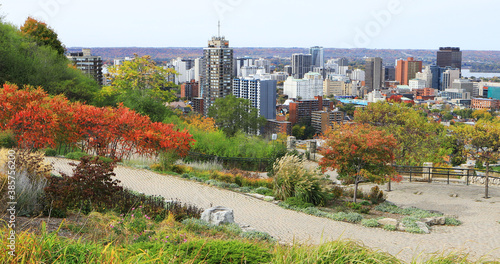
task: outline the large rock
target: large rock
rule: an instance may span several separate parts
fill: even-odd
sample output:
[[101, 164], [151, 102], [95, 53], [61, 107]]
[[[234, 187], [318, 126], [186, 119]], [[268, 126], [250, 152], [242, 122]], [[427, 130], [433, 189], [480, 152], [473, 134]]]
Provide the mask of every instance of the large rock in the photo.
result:
[[427, 226], [424, 222], [416, 221], [418, 222], [415, 222], [420, 230], [422, 230], [425, 234], [429, 234], [430, 232]]
[[377, 221], [380, 225], [384, 226], [385, 225], [392, 225], [396, 227], [397, 227], [398, 223], [398, 220], [391, 218], [382, 218], [384, 219], [380, 219]]
[[421, 221], [430, 226], [435, 225], [444, 225], [445, 223], [445, 217], [441, 216], [442, 217], [433, 217], [425, 218], [421, 219]]
[[215, 207], [209, 208], [203, 211], [201, 215], [201, 219], [214, 225], [217, 225], [229, 223], [234, 223], [234, 213], [232, 209], [225, 207], [221, 206], [217, 206]]

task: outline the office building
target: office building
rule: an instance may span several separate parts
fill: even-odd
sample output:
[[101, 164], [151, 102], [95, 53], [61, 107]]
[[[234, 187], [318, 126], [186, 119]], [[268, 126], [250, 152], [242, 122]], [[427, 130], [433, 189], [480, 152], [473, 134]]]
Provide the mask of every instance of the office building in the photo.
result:
[[446, 68], [440, 68], [441, 73], [442, 72], [440, 80], [440, 86], [439, 90], [441, 90], [442, 91], [452, 87], [453, 82], [457, 79], [460, 79], [460, 70], [458, 69], [453, 69], [448, 67]]
[[323, 96], [328, 97], [333, 95], [334, 96], [340, 96], [351, 95], [352, 93], [352, 82], [347, 80], [334, 80], [327, 78], [323, 83]]
[[311, 125], [315, 130], [317, 134], [320, 134], [324, 132], [335, 124], [339, 124], [343, 122], [344, 118], [344, 112], [338, 111], [313, 111], [311, 114]]
[[400, 85], [408, 85], [410, 80], [415, 78], [417, 73], [422, 71], [422, 61], [417, 61], [412, 57], [408, 57], [407, 60], [399, 60], [397, 61], [396, 70], [396, 79], [394, 79], [400, 83]]
[[311, 65], [316, 67], [320, 67], [323, 68], [324, 66], [324, 52], [323, 47], [315, 46], [310, 48], [311, 60]]
[[365, 71], [364, 71], [360, 69], [356, 69], [352, 71], [351, 75], [351, 79], [354, 80], [361, 81], [365, 81]]
[[192, 98], [197, 97], [199, 97], [199, 83], [193, 79], [189, 82], [186, 82], [181, 84], [181, 98], [185, 98], [189, 100], [192, 100]]
[[90, 49], [82, 49], [82, 52], [76, 52], [70, 53], [66, 55], [69, 60], [72, 61], [73, 65], [78, 69], [88, 76], [94, 79], [99, 85], [103, 86], [103, 75], [102, 70], [103, 62], [101, 56], [93, 56]]
[[396, 79], [396, 70], [394, 66], [385, 66], [384, 69], [384, 80], [387, 81], [395, 81]]
[[371, 57], [373, 58], [368, 58], [366, 59], [365, 74], [365, 85], [368, 91], [371, 91], [375, 89], [379, 89], [383, 87], [384, 77], [384, 73], [382, 65], [382, 58], [378, 57]]
[[237, 78], [233, 80], [233, 93], [236, 97], [250, 100], [251, 106], [259, 110], [259, 115], [264, 117], [267, 119], [276, 119], [276, 95], [277, 81], [269, 79], [265, 79], [258, 75], [249, 77], [243, 78]]
[[284, 84], [284, 94], [288, 95], [289, 98], [304, 99], [312, 99], [316, 96], [323, 96], [323, 81], [322, 76], [318, 73], [312, 72], [308, 72], [310, 73], [306, 73], [303, 79], [297, 79], [291, 76], [287, 78]]
[[291, 76], [292, 76], [296, 79], [302, 79], [307, 72], [311, 71], [312, 59], [312, 55], [310, 54], [293, 54], [292, 57], [292, 72]]
[[426, 88], [426, 81], [421, 79], [413, 79], [409, 81], [409, 85], [410, 91], [414, 91], [413, 90]]
[[437, 66], [442, 67], [447, 67], [456, 68], [460, 70], [461, 70], [462, 62], [462, 53], [458, 47], [440, 47], [438, 51], [437, 52]]
[[438, 88], [436, 87], [432, 87], [433, 81], [433, 76], [431, 68], [432, 67], [428, 65], [420, 72], [416, 73], [416, 79], [423, 80], [425, 83], [425, 87], [434, 88]]
[[471, 102], [471, 108], [476, 109], [496, 110], [498, 110], [500, 107], [500, 100], [496, 99], [477, 98], [473, 98]]
[[233, 49], [229, 47], [229, 41], [222, 37], [213, 37], [208, 43], [208, 47], [204, 48], [203, 53], [203, 65], [201, 81], [202, 86], [201, 89], [204, 101], [205, 115], [207, 112], [209, 107], [214, 103], [217, 98], [223, 98], [231, 93], [233, 74]]
[[198, 113], [204, 115], [205, 111], [204, 104], [204, 99], [200, 97], [196, 97], [192, 99], [192, 102], [193, 110]]
[[265, 73], [271, 73], [270, 67], [271, 65], [271, 61], [267, 59], [261, 58], [257, 59], [259, 60], [254, 60], [254, 66], [255, 66], [259, 68], [263, 68], [265, 71]]

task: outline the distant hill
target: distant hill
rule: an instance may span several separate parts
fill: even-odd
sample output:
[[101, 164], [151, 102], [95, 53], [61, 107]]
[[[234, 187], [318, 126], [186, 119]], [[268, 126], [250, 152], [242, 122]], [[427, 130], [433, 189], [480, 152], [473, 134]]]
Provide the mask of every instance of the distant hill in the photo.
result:
[[[178, 57], [187, 58], [197, 58], [202, 56], [203, 48], [174, 47], [160, 48], [132, 47], [98, 48], [91, 48], [94, 55], [102, 56], [103, 60], [110, 62], [115, 58], [132, 57], [134, 53], [140, 56], [149, 55], [155, 60], [161, 62], [165, 62]], [[325, 58], [332, 58], [345, 57], [351, 60], [361, 60], [365, 57], [382, 57], [385, 63], [394, 64], [395, 59], [404, 58], [411, 56], [424, 61], [424, 64], [429, 64], [435, 62], [436, 54], [436, 50], [389, 49], [348, 49], [324, 48]], [[274, 57], [288, 58], [295, 53], [307, 53], [309, 49], [303, 48], [261, 47], [234, 47], [235, 58], [244, 56], [269, 58]], [[473, 66], [479, 64], [500, 64], [500, 51], [482, 51], [464, 50], [463, 57], [464, 66]], [[70, 47], [67, 51], [78, 51], [82, 49], [78, 47]]]

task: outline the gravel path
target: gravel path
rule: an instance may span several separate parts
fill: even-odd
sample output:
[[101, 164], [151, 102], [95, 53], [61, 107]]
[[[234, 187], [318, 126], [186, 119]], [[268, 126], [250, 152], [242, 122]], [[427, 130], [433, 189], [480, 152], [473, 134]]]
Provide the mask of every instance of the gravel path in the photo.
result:
[[[168, 199], [178, 199], [185, 203], [191, 203], [203, 208], [220, 205], [232, 208], [235, 213], [235, 222], [247, 224], [258, 230], [266, 232], [284, 242], [318, 243], [322, 241], [342, 238], [355, 240], [373, 248], [388, 252], [405, 261], [409, 261], [416, 257], [425, 258], [425, 254], [447, 250], [452, 250], [467, 253], [474, 257], [489, 255], [493, 259], [500, 261], [500, 187], [490, 187], [490, 199], [483, 199], [484, 187], [478, 186], [448, 185], [436, 183], [405, 183], [393, 184], [393, 191], [388, 194], [388, 200], [400, 206], [413, 206], [424, 209], [437, 210], [445, 214], [456, 215], [464, 224], [457, 227], [439, 226], [432, 229], [431, 234], [413, 234], [401, 232], [391, 232], [376, 228], [368, 228], [358, 225], [334, 221], [284, 209], [274, 204], [238, 193], [209, 186], [175, 177], [155, 173], [151, 171], [118, 166], [114, 171], [124, 187], [150, 195], [160, 195]], [[47, 158], [47, 162], [54, 162], [55, 170], [70, 173], [71, 169], [66, 159]], [[450, 194], [458, 194], [458, 197], [451, 197]], [[368, 184], [364, 189], [369, 190]]]

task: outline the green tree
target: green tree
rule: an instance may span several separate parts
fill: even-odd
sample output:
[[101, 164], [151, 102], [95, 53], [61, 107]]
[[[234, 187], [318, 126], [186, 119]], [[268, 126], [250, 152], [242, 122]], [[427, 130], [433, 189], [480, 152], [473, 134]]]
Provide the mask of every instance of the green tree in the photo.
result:
[[172, 69], [166, 69], [160, 66], [157, 66], [150, 56], [146, 56], [140, 57], [136, 55], [132, 61], [125, 61], [122, 65], [111, 67], [109, 69], [108, 77], [111, 82], [110, 86], [103, 88], [96, 99], [97, 104], [101, 106], [113, 106], [119, 103], [123, 103], [126, 106], [140, 113], [147, 115], [155, 122], [161, 122], [166, 116], [167, 110], [164, 104], [166, 102], [171, 102], [176, 99], [175, 92], [168, 88], [176, 85], [168, 81], [167, 76], [176, 72]]
[[347, 183], [355, 183], [355, 188], [353, 201], [357, 203], [357, 192], [359, 183], [365, 181], [381, 183], [391, 178], [397, 179], [393, 177], [396, 173], [392, 164], [395, 158], [393, 151], [397, 144], [393, 136], [384, 130], [380, 130], [368, 124], [345, 124], [343, 125], [338, 125], [333, 128], [326, 131], [323, 137], [325, 141], [325, 146], [321, 152], [323, 157], [319, 164], [323, 171], [330, 169], [336, 169], [340, 179]]
[[39, 45], [33, 41], [33, 38], [29, 37], [24, 34], [17, 28], [7, 23], [0, 22], [0, 55], [0, 85], [7, 82], [17, 84], [21, 86], [25, 85], [40, 86], [51, 95], [64, 94], [68, 99], [82, 101], [91, 102], [100, 88], [98, 84], [92, 79], [86, 76], [80, 70], [67, 66], [71, 63], [65, 56], [61, 56], [54, 48], [46, 45]]
[[444, 162], [444, 157], [450, 154], [451, 150], [443, 143], [446, 136], [446, 131], [444, 126], [438, 123], [430, 121], [419, 113], [418, 111], [403, 104], [379, 102], [368, 105], [364, 110], [356, 111], [354, 118], [355, 122], [365, 123], [380, 127], [389, 132], [392, 133], [397, 142], [397, 146], [395, 150], [396, 159], [395, 162], [399, 165], [422, 165], [423, 162], [429, 162], [440, 163]]
[[468, 146], [466, 149], [468, 153], [480, 163], [484, 163], [486, 168], [485, 187], [485, 198], [489, 198], [488, 194], [489, 182], [489, 174], [490, 164], [497, 162], [500, 157], [499, 148], [500, 150], [500, 124], [493, 122], [480, 120], [473, 126], [468, 126], [466, 125], [454, 127], [453, 132], [458, 139], [461, 140], [463, 145]]
[[252, 107], [250, 101], [242, 98], [238, 98], [233, 95], [229, 95], [224, 98], [217, 98], [212, 106], [211, 105], [208, 111], [208, 116], [214, 118], [216, 122], [216, 124], [227, 136], [232, 137], [240, 130], [246, 133], [254, 134], [266, 123], [266, 119], [264, 117], [260, 116], [257, 109]]
[[63, 55], [65, 51], [65, 47], [62, 44], [54, 30], [49, 27], [44, 23], [37, 20], [29, 16], [22, 27], [20, 28], [22, 33], [31, 38], [35, 41], [38, 45], [51, 47], [52, 49], [56, 50], [59, 55]]
[[350, 117], [354, 116], [356, 108], [354, 104], [343, 104], [338, 106], [339, 110], [345, 113], [347, 114], [345, 115], [352, 116]]

